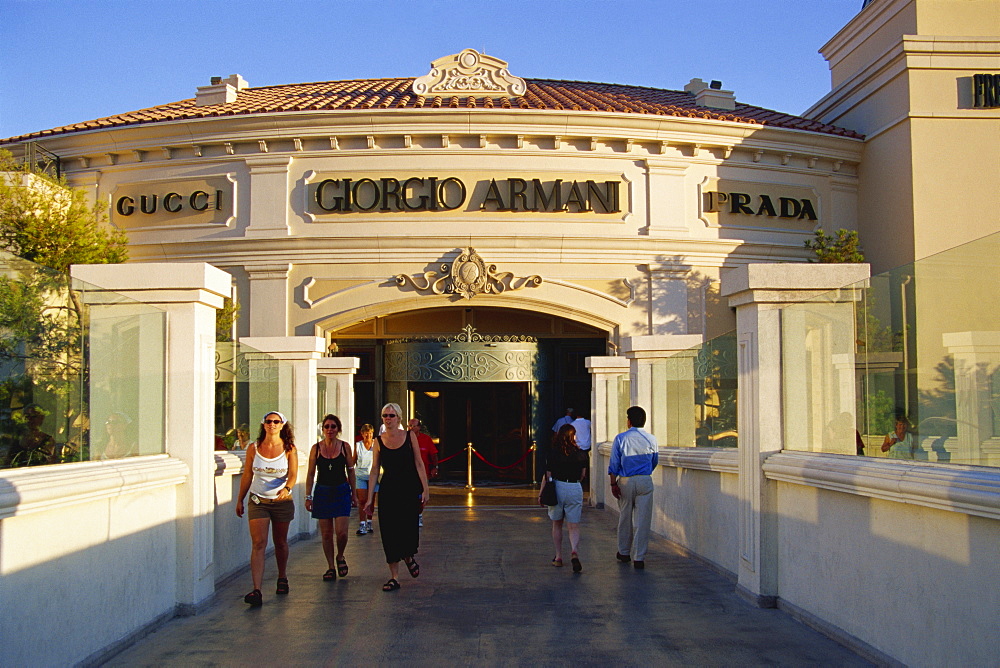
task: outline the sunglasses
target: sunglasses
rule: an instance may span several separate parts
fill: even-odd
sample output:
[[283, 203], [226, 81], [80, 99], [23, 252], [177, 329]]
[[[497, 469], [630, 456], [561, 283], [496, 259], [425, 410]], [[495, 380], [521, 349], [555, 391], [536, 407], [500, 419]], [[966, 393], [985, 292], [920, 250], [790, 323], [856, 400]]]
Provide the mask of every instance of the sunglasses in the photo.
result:
[[340, 429], [334, 424], [327, 424], [323, 425], [324, 430], [325, 429]]
[[382, 414], [381, 418], [395, 418], [396, 416], [396, 414]]
[[278, 425], [282, 424], [282, 421], [278, 419], [265, 419], [263, 424], [273, 424]]

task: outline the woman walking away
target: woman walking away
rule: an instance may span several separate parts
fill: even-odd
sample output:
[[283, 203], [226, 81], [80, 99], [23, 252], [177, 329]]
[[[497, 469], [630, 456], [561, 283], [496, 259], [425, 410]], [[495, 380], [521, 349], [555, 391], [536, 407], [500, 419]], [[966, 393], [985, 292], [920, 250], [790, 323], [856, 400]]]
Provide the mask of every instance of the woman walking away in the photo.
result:
[[[355, 459], [349, 443], [338, 438], [342, 428], [341, 420], [335, 415], [327, 414], [322, 421], [323, 440], [313, 445], [310, 451], [306, 483], [306, 508], [318, 522], [321, 534], [321, 540], [328, 567], [323, 576], [324, 582], [348, 575], [348, 567], [344, 554], [348, 538], [348, 531], [351, 508], [356, 502]], [[334, 556], [334, 531], [336, 535], [336, 556]]]
[[373, 531], [371, 521], [372, 515], [366, 512], [365, 507], [370, 494], [373, 499], [378, 490], [378, 475], [376, 471], [375, 480], [370, 482], [370, 472], [373, 454], [374, 442], [374, 428], [369, 424], [364, 424], [360, 429], [361, 440], [357, 441], [355, 445], [356, 466], [355, 470], [357, 494], [359, 513], [359, 527], [356, 535], [365, 535]]
[[548, 507], [548, 515], [552, 522], [552, 536], [555, 552], [552, 562], [553, 566], [561, 567], [563, 563], [562, 556], [562, 533], [563, 521], [567, 523], [571, 547], [571, 560], [573, 571], [579, 573], [583, 569], [577, 552], [580, 537], [579, 524], [581, 518], [583, 497], [582, 482], [585, 473], [586, 455], [576, 444], [576, 429], [571, 425], [565, 424], [560, 427], [549, 455], [547, 469], [539, 494], [539, 500], [541, 504], [541, 491], [546, 485], [555, 484], [558, 501], [556, 505]]
[[262, 604], [261, 590], [269, 526], [274, 543], [278, 574], [276, 594], [288, 594], [289, 588], [286, 572], [289, 551], [287, 537], [290, 522], [294, 519], [294, 504], [291, 493], [297, 478], [298, 462], [292, 427], [280, 412], [274, 411], [264, 415], [256, 442], [250, 444], [247, 450], [236, 507], [236, 514], [241, 518], [244, 514], [244, 497], [250, 492], [248, 522], [252, 544], [251, 563], [253, 590], [244, 597], [245, 602], [256, 607]]
[[[371, 471], [378, 472], [381, 466], [382, 477], [379, 483], [379, 521], [383, 548], [391, 577], [382, 587], [383, 591], [390, 592], [400, 589], [398, 579], [398, 562], [403, 560], [412, 578], [418, 577], [420, 568], [414, 557], [417, 552], [419, 540], [418, 517], [421, 505], [430, 500], [427, 478], [416, 438], [400, 426], [401, 410], [396, 403], [385, 404], [382, 410], [382, 418], [385, 432], [376, 438]], [[365, 509], [369, 515], [373, 510], [374, 498], [373, 494], [367, 501]]]

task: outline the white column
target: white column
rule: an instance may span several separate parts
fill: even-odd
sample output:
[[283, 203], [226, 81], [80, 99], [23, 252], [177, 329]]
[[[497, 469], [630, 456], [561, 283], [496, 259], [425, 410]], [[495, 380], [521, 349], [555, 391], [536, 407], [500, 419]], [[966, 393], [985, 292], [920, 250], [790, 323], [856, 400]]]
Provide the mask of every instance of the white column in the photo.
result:
[[176, 593], [179, 611], [192, 613], [213, 594], [215, 581], [214, 550], [215, 475], [214, 444], [215, 312], [231, 294], [231, 275], [206, 263], [136, 263], [116, 265], [75, 265], [71, 271], [74, 278], [158, 307], [167, 311], [167, 329], [165, 395], [165, 438], [168, 455], [186, 462], [189, 469], [189, 482], [178, 489], [177, 528]]
[[739, 473], [740, 492], [738, 593], [761, 607], [775, 607], [777, 600], [777, 546], [775, 484], [765, 478], [761, 467], [769, 455], [781, 451], [784, 446], [782, 379], [782, 306], [806, 301], [822, 293], [866, 279], [869, 275], [869, 265], [807, 264], [776, 263], [744, 265], [723, 273], [721, 295], [729, 297], [729, 304], [737, 313]]
[[622, 378], [628, 376], [630, 368], [630, 360], [624, 357], [604, 356], [586, 357], [585, 363], [590, 372], [592, 385], [590, 414], [592, 442], [591, 457], [591, 474], [588, 481], [591, 503], [600, 508], [605, 502], [605, 494], [607, 462], [605, 457], [600, 455], [598, 445], [614, 440], [621, 417], [629, 406], [620, 406], [618, 386]]
[[354, 418], [355, 410], [354, 377], [360, 366], [360, 358], [354, 357], [325, 357], [318, 360], [317, 365], [317, 373], [326, 379], [326, 390], [325, 401], [321, 411], [324, 415], [328, 413], [336, 414], [340, 418], [343, 427], [342, 438], [351, 442], [352, 446], [355, 432]]
[[283, 337], [287, 335], [288, 310], [289, 306], [287, 281], [290, 267], [288, 263], [249, 265], [245, 267], [250, 284], [249, 293], [249, 316], [249, 327], [250, 335], [256, 337]]
[[[281, 411], [293, 425], [300, 462], [299, 472], [295, 495], [296, 511], [295, 525], [300, 535], [312, 535], [316, 524], [309, 516], [304, 506], [304, 484], [309, 451], [312, 445], [319, 440], [318, 427], [318, 398], [317, 377], [318, 363], [325, 351], [326, 346], [324, 338], [307, 336], [289, 337], [277, 336], [273, 337], [240, 337], [240, 343], [268, 355], [278, 361], [280, 368], [291, 372], [291, 376], [287, 383], [281, 383], [278, 399], [278, 406], [265, 409]], [[254, 416], [254, 420], [264, 416]]]
[[631, 392], [631, 404], [642, 407], [647, 413], [646, 429], [655, 436], [660, 446], [693, 446], [695, 442], [695, 425], [693, 368], [679, 375], [678, 371], [684, 364], [693, 365], [689, 355], [684, 355], [684, 361], [669, 361], [670, 358], [701, 344], [704, 340], [702, 335], [666, 335], [624, 337], [622, 343], [622, 353], [630, 362]]
[[951, 457], [957, 463], [995, 466], [1000, 464], [1000, 449], [995, 444], [991, 448], [986, 445], [991, 441], [997, 443], [993, 432], [992, 395], [992, 376], [1000, 366], [1000, 332], [991, 331], [945, 333], [942, 342], [954, 359], [956, 416], [957, 422], [957, 446]]

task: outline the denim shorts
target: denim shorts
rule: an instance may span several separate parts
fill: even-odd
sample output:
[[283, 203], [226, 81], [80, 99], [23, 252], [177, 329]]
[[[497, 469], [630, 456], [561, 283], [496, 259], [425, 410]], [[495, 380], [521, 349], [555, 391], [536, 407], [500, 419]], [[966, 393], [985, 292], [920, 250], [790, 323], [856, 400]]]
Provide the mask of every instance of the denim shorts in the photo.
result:
[[[356, 489], [369, 489], [369, 478], [356, 477]], [[374, 486], [374, 491], [378, 493], [378, 482], [376, 482]]]
[[581, 519], [583, 500], [583, 490], [580, 482], [571, 483], [558, 480], [553, 480], [556, 486], [557, 497], [558, 501], [557, 505], [548, 507], [548, 515], [551, 520], [555, 521], [564, 520], [571, 523], [579, 523]]

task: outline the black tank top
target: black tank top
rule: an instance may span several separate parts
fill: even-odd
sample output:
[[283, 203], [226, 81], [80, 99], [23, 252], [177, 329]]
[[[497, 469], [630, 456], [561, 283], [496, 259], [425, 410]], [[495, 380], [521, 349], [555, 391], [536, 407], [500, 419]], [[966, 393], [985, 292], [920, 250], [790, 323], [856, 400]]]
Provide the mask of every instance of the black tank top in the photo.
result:
[[327, 486], [338, 486], [348, 481], [347, 472], [347, 462], [343, 444], [340, 447], [340, 454], [332, 459], [327, 458], [322, 455], [320, 444], [317, 444], [317, 455], [316, 459], [317, 479], [316, 484]]

